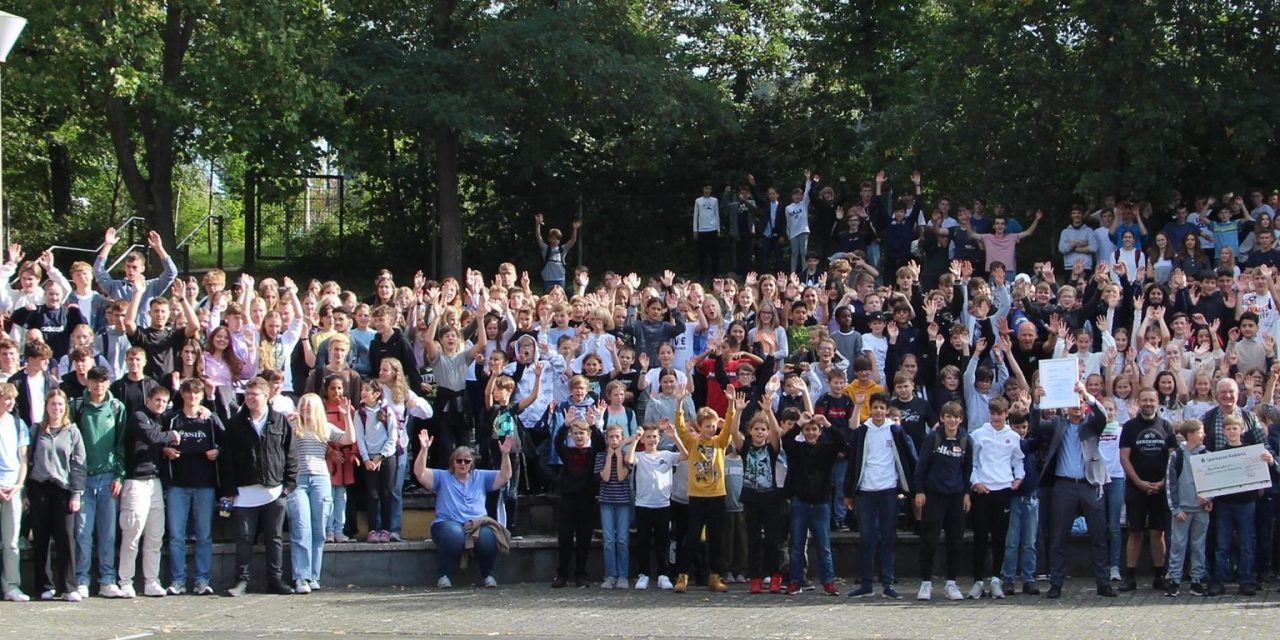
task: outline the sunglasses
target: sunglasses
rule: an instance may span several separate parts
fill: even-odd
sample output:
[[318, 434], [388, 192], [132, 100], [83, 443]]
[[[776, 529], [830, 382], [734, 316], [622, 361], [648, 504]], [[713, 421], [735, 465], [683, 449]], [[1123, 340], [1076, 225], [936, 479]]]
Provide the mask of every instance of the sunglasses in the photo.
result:
[[472, 464], [473, 460], [471, 459], [455, 459], [452, 463], [459, 464], [468, 465]]

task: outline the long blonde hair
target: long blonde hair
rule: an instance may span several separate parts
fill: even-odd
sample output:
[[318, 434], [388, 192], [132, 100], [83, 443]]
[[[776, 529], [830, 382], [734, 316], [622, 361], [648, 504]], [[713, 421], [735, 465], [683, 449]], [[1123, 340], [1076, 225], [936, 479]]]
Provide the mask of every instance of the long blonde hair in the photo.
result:
[[300, 398], [298, 404], [297, 419], [294, 425], [295, 436], [299, 438], [310, 438], [327, 443], [329, 439], [330, 429], [323, 401], [316, 393], [307, 393]]
[[404, 403], [408, 397], [409, 389], [403, 367], [399, 360], [392, 358], [384, 358], [380, 364], [389, 365], [392, 370], [394, 379], [392, 383], [387, 385], [391, 391], [391, 400], [393, 404], [399, 405]]

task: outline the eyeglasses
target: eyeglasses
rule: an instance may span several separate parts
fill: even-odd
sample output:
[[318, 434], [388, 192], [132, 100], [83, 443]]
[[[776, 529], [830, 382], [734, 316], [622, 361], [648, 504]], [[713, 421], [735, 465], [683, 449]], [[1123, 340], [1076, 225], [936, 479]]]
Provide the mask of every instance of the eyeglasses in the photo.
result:
[[474, 461], [471, 459], [455, 459], [453, 462], [456, 464], [470, 465]]

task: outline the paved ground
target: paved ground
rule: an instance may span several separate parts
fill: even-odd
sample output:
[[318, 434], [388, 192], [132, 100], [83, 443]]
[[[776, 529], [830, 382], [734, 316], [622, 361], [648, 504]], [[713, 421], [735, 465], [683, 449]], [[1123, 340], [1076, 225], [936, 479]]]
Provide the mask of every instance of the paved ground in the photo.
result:
[[1039, 639], [1100, 637], [1105, 639], [1218, 637], [1273, 638], [1280, 623], [1280, 595], [1273, 590], [1253, 598], [1227, 597], [1166, 599], [1149, 590], [1113, 600], [1098, 598], [1085, 582], [1071, 582], [1060, 601], [1018, 595], [1001, 602], [917, 602], [826, 597], [810, 591], [794, 596], [748, 596], [738, 584], [730, 594], [601, 591], [597, 588], [552, 590], [543, 585], [524, 585], [485, 590], [467, 587], [444, 591], [419, 589], [393, 590], [328, 589], [312, 595], [286, 597], [251, 595], [238, 599], [185, 596], [155, 600], [111, 601], [94, 598], [84, 603], [0, 603], [0, 637], [117, 638], [170, 637], [220, 639], [354, 636], [380, 638], [498, 637], [513, 638], [673, 637], [680, 638], [988, 638], [997, 636]]

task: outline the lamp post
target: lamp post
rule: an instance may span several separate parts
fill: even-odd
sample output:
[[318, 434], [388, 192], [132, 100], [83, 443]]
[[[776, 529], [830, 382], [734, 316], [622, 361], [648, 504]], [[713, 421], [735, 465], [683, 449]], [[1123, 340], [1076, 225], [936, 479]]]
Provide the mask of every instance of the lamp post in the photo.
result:
[[3, 67], [11, 50], [28, 21], [24, 18], [6, 12], [0, 11], [0, 221], [0, 234], [6, 247], [9, 243], [9, 228], [8, 209], [4, 203], [3, 180], [3, 138], [2, 115], [2, 75]]

